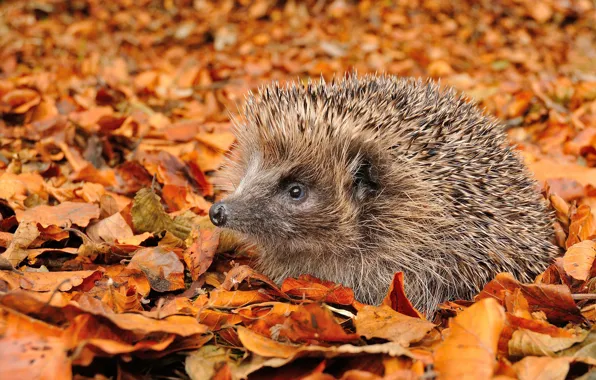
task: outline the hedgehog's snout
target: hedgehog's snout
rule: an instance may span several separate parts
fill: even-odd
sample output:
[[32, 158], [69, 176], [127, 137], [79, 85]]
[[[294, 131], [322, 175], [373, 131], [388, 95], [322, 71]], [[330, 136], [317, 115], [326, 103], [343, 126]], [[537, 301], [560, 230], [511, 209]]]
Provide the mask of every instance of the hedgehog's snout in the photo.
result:
[[211, 221], [215, 226], [220, 227], [224, 227], [228, 219], [229, 213], [225, 203], [221, 202], [217, 202], [211, 206], [209, 212], [209, 216]]

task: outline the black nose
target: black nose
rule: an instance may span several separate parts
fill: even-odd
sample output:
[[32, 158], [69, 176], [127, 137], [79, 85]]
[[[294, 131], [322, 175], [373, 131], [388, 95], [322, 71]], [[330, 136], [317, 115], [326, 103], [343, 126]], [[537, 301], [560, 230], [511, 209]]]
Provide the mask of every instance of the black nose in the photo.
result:
[[209, 211], [209, 215], [210, 219], [215, 226], [221, 227], [225, 225], [228, 218], [228, 212], [225, 204], [219, 202], [212, 205]]

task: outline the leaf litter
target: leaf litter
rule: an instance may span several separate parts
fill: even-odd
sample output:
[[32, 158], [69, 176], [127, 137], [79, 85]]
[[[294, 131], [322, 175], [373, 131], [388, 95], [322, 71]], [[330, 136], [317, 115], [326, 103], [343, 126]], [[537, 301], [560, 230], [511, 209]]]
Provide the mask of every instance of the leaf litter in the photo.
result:
[[[26, 379], [178, 377], [194, 379], [293, 378], [315, 379], [520, 378], [589, 378], [596, 363], [596, 295], [595, 232], [596, 186], [596, 12], [590, 0], [503, 1], [498, 4], [430, 1], [397, 2], [351, 1], [168, 1], [114, 2], [45, 0], [33, 2], [7, 2], [0, 4], [0, 212], [0, 377]], [[434, 318], [416, 311], [403, 289], [409, 279], [397, 272], [381, 305], [364, 305], [355, 300], [352, 289], [304, 274], [277, 284], [250, 268], [255, 252], [232, 235], [214, 229], [206, 215], [211, 204], [222, 196], [216, 173], [234, 142], [230, 121], [246, 93], [265, 82], [336, 76], [351, 70], [440, 78], [442, 83], [461, 90], [508, 126], [508, 136], [538, 181], [557, 218], [555, 239], [565, 252], [531, 284], [523, 284], [502, 272], [472, 300], [447, 300]]]

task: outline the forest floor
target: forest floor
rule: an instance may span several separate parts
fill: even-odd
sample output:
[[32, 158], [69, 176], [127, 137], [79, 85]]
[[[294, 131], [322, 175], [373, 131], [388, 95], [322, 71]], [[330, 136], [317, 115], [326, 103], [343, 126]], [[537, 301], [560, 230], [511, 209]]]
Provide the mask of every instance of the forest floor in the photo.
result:
[[[593, 0], [414, 1], [274, 1], [40, 0], [0, 2], [0, 375], [1, 379], [210, 378], [344, 379], [489, 378], [550, 379], [589, 378], [596, 363], [596, 226], [592, 209], [596, 210], [596, 12]], [[413, 309], [402, 288], [407, 279], [397, 274], [382, 305], [363, 305], [354, 300], [352, 289], [305, 276], [276, 285], [246, 265], [248, 257], [227, 252], [206, 215], [212, 202], [222, 196], [213, 185], [213, 176], [234, 141], [230, 122], [247, 92], [274, 79], [280, 82], [338, 76], [352, 70], [434, 78], [463, 92], [506, 125], [509, 136], [540, 183], [557, 216], [556, 241], [566, 252], [531, 284], [521, 284], [506, 274], [499, 274], [474, 299], [446, 302], [432, 321]]]

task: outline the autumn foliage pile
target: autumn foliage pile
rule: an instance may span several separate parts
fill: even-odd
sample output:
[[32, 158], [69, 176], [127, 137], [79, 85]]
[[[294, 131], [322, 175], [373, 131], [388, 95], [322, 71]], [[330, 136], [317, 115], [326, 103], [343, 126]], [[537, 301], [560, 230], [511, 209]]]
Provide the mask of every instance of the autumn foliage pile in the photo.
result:
[[[170, 378], [217, 379], [264, 378], [342, 379], [491, 378], [547, 379], [589, 378], [596, 363], [596, 227], [592, 210], [596, 207], [596, 13], [591, 0], [415, 1], [206, 1], [49, 0], [36, 2], [8, 1], [0, 3], [0, 379]], [[464, 92], [506, 123], [510, 136], [540, 183], [557, 216], [556, 241], [566, 252], [531, 284], [521, 284], [507, 274], [499, 274], [472, 300], [453, 300], [442, 304], [438, 315], [428, 318], [414, 309], [403, 292], [403, 276], [397, 273], [382, 305], [364, 305], [356, 301], [350, 289], [304, 275], [277, 285], [249, 267], [252, 249], [234, 249], [236, 243], [213, 228], [206, 215], [211, 203], [220, 197], [213, 175], [234, 140], [229, 124], [245, 92], [269, 80], [300, 80], [321, 75], [327, 78], [355, 69], [360, 73], [383, 71], [397, 75], [433, 77]]]

